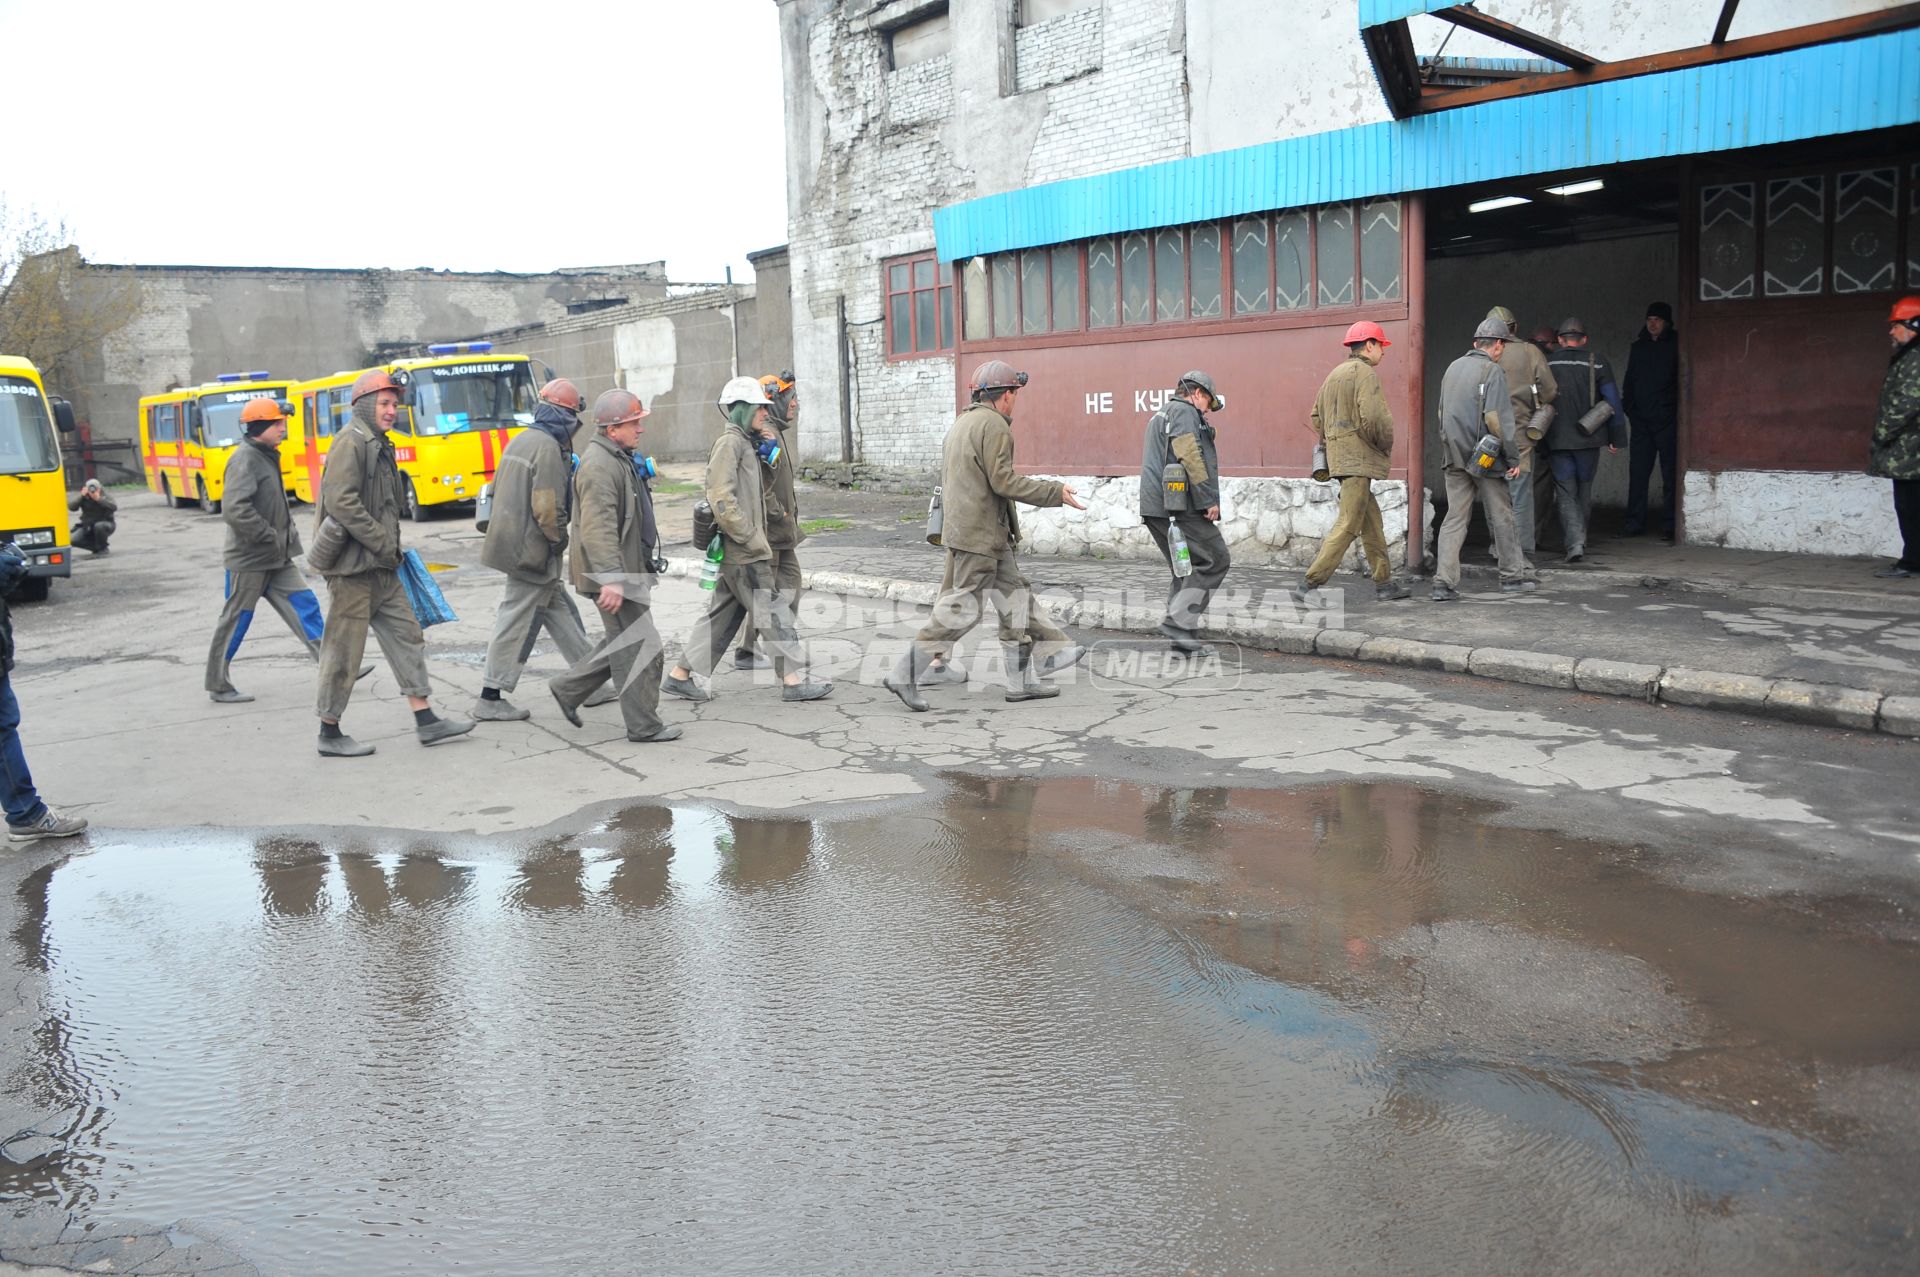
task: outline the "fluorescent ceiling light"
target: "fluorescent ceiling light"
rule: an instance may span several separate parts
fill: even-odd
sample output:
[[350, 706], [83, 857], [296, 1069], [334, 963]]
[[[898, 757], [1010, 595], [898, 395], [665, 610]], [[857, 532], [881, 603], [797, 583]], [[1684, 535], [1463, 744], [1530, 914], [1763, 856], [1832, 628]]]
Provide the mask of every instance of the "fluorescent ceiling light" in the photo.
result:
[[1560, 186], [1545, 188], [1546, 193], [1558, 196], [1572, 196], [1591, 192], [1603, 189], [1605, 184], [1602, 179], [1591, 179]]
[[1495, 198], [1474, 202], [1469, 205], [1470, 212], [1478, 213], [1513, 207], [1531, 203], [1529, 198], [1514, 196], [1502, 196]]

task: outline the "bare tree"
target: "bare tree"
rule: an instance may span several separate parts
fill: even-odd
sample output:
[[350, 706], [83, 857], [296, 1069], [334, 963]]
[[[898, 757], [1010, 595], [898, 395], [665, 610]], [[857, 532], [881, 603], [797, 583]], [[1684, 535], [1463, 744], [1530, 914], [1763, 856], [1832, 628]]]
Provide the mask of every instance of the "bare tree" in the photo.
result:
[[141, 287], [130, 272], [88, 265], [64, 222], [49, 222], [34, 209], [15, 210], [0, 197], [0, 352], [27, 357], [52, 378], [69, 381], [78, 378], [80, 360], [133, 320], [141, 306]]

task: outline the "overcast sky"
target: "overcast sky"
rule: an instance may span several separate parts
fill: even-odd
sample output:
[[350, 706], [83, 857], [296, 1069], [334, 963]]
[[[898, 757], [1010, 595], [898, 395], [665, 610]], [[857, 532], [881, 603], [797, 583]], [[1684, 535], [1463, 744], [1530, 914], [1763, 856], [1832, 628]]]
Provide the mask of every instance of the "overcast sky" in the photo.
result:
[[786, 242], [784, 137], [776, 5], [770, 0], [667, 0], [422, 3], [343, 0], [294, 5], [188, 0], [179, 3], [0, 0], [0, 119], [10, 122], [0, 189], [16, 215], [24, 204], [69, 224], [83, 252], [94, 262], [533, 271], [664, 259], [676, 282], [751, 277], [745, 253]]

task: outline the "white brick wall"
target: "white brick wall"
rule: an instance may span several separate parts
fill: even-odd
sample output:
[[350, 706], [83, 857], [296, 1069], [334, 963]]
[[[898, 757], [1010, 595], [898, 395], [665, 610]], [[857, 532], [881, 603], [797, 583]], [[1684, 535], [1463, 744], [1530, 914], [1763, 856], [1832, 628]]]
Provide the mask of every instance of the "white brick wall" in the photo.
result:
[[1018, 31], [1016, 37], [1016, 88], [1022, 93], [1062, 83], [1100, 69], [1104, 7], [1096, 4]]

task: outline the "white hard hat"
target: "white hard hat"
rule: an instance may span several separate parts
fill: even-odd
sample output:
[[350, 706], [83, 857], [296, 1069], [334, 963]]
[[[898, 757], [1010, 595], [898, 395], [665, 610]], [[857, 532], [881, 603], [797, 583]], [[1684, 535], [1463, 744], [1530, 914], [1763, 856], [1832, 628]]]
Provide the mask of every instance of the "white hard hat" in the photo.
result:
[[723, 409], [732, 404], [737, 403], [772, 406], [772, 402], [757, 379], [749, 376], [738, 376], [728, 380], [716, 402]]

